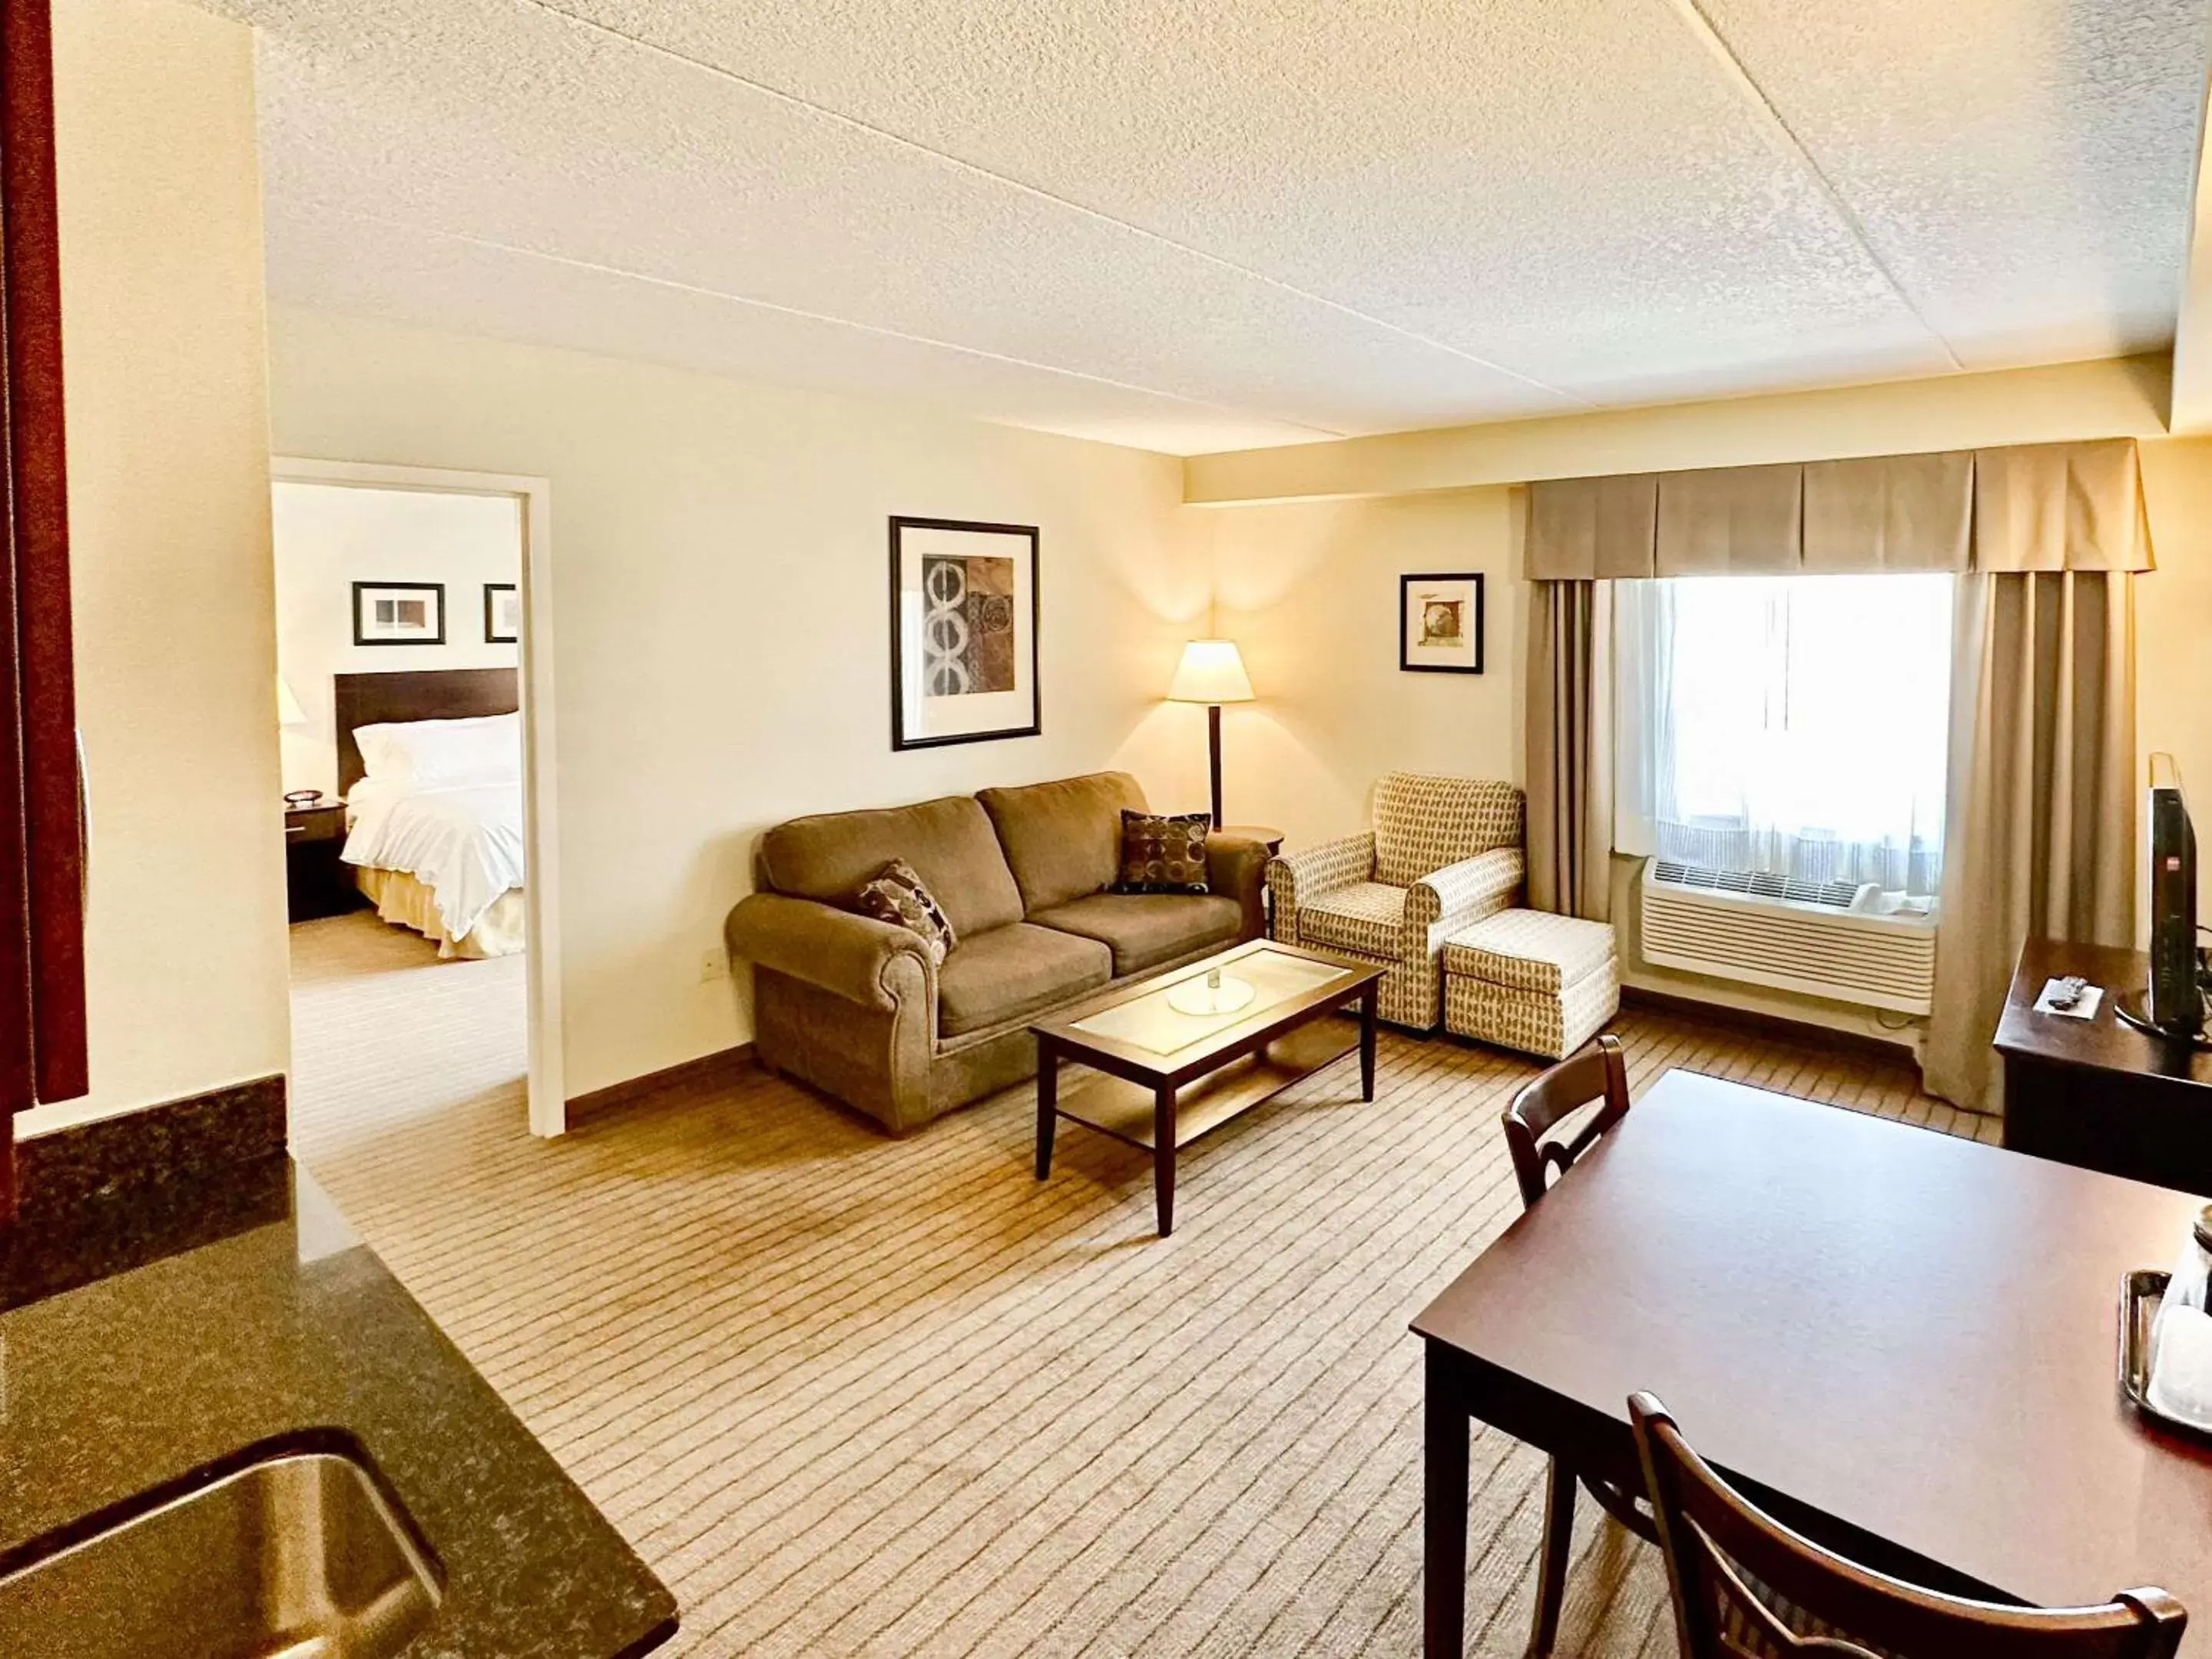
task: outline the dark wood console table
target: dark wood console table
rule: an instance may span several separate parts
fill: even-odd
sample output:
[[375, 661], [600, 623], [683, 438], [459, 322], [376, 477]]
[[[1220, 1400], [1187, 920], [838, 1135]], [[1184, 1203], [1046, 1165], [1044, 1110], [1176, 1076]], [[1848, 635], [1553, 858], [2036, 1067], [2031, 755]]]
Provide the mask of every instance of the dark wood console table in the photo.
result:
[[[2141, 951], [2031, 939], [2023, 948], [1994, 1042], [2004, 1065], [2005, 1117], [2002, 1145], [2014, 1150], [2197, 1194], [2212, 1194], [2212, 1051], [2147, 1034], [2119, 1020], [2112, 1005], [2118, 994], [2144, 984], [2148, 960]], [[2033, 1006], [2046, 980], [2072, 973], [2106, 989], [2094, 1018], [2084, 1021], [2036, 1012]]]

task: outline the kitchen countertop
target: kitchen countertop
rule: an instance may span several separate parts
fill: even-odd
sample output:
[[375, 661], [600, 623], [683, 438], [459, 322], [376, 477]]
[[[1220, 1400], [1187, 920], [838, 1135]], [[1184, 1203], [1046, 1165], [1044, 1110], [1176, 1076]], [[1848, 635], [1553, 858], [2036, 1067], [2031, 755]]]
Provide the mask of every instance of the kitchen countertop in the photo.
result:
[[13, 1241], [0, 1265], [0, 1572], [82, 1531], [87, 1521], [254, 1445], [312, 1444], [336, 1435], [358, 1445], [412, 1518], [444, 1571], [444, 1596], [433, 1625], [405, 1650], [409, 1659], [619, 1659], [657, 1648], [677, 1627], [674, 1598], [339, 1215], [303, 1170], [279, 1158], [224, 1173], [219, 1186], [88, 1212], [70, 1225]]

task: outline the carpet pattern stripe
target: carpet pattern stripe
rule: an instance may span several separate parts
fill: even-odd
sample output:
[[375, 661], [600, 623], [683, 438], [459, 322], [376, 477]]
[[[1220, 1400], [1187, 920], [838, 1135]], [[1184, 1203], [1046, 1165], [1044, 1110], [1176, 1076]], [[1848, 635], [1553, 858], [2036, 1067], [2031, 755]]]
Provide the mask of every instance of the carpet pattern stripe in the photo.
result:
[[[806, 1091], [762, 1074], [723, 1087], [674, 1090], [540, 1144], [524, 1129], [522, 962], [436, 963], [420, 942], [362, 914], [295, 929], [295, 1140], [300, 1154], [403, 1280], [678, 1593], [684, 1628], [672, 1650], [696, 1656], [1342, 1655], [1419, 1650], [1419, 1352], [1407, 1320], [1520, 1210], [1497, 1118], [1533, 1063], [1450, 1042], [1384, 1037], [1375, 1103], [1358, 1102], [1355, 1066], [1342, 1061], [1199, 1143], [1182, 1160], [1174, 1238], [1153, 1238], [1149, 1167], [1141, 1154], [1065, 1125], [1051, 1181], [1031, 1178], [1034, 1095], [1021, 1088], [896, 1142]], [[1928, 1097], [1905, 1060], [1795, 1044], [1635, 1009], [1618, 1021], [1637, 1091], [1677, 1066], [1986, 1140], [1996, 1126]], [[1486, 1430], [1473, 1444], [1469, 1650], [1516, 1655], [1524, 1645], [1542, 1504], [1543, 1459]], [[1625, 1659], [1672, 1650], [1663, 1568], [1584, 1504], [1559, 1653]]]

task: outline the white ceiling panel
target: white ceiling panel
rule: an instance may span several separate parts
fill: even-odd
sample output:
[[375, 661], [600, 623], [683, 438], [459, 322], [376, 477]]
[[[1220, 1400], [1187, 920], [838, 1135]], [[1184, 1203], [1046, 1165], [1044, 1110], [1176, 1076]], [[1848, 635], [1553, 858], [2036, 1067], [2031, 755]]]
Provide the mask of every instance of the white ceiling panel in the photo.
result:
[[1705, 15], [1863, 225], [1870, 241], [1927, 319], [1971, 368], [2118, 355], [2164, 347], [2172, 337], [2205, 80], [2206, 8], [2197, 0], [2130, 0], [2124, 4], [2057, 0], [1857, 0], [1848, 5], [1787, 5], [1774, 0], [1701, 0]]
[[339, 311], [529, 343], [566, 347], [775, 384], [831, 389], [940, 408], [950, 405], [973, 417], [1171, 453], [1314, 441], [1326, 434], [1145, 391], [877, 333], [693, 290], [655, 286], [581, 265], [530, 258], [388, 222], [366, 223], [347, 214], [293, 209], [269, 250], [272, 294], [313, 294], [316, 303]]
[[1184, 451], [2080, 357], [2156, 347], [2172, 332], [2205, 69], [2205, 0], [1868, 0], [1808, 7], [1799, 0], [1293, 0], [1207, 7], [1145, 0], [219, 0], [258, 25], [274, 294], [848, 391], [891, 390], [975, 415]]
[[829, 0], [710, 9], [677, 0], [553, 0], [562, 10], [868, 122], [871, 125], [1320, 294], [1547, 382], [1595, 386], [1625, 366], [1649, 376], [1679, 363], [1722, 373], [1776, 360], [1778, 340], [1861, 330], [1882, 349], [1925, 332], [1758, 110], [1716, 73], [1705, 46], [1659, 0], [1537, 0], [1477, 8], [1407, 0], [1183, 8], [1146, 0], [1072, 6], [1057, 0], [927, 0], [899, 7]]

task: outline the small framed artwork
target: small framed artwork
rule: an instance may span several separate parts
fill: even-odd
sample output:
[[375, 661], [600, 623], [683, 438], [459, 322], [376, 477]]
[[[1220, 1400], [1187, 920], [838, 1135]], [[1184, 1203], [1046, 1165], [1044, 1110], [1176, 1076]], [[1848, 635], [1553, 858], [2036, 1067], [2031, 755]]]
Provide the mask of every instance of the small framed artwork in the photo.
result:
[[1480, 573], [1401, 574], [1401, 671], [1479, 674], [1484, 672], [1484, 574]]
[[1036, 735], [1042, 731], [1039, 666], [1039, 532], [1031, 526], [894, 516], [890, 521], [892, 748], [896, 750]]
[[357, 646], [443, 645], [446, 641], [445, 586], [441, 583], [399, 583], [357, 581], [353, 583], [353, 643]]
[[519, 643], [521, 627], [521, 611], [519, 585], [508, 583], [488, 583], [483, 585], [483, 620], [484, 637], [486, 643]]

